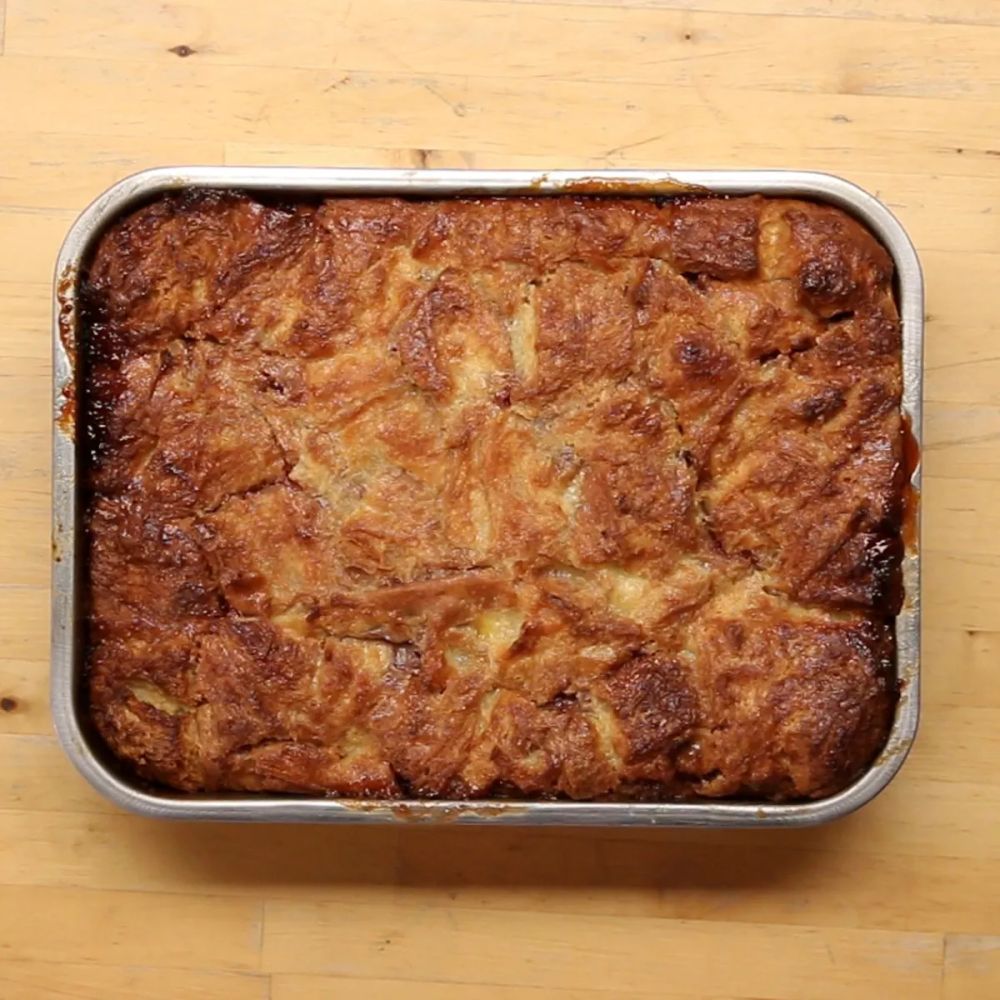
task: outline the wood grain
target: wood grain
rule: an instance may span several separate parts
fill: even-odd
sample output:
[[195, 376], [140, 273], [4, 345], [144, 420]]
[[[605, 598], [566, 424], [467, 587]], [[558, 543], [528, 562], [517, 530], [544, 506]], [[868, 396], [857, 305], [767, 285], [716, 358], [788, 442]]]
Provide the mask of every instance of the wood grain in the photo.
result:
[[[734, 80], [752, 77], [755, 90], [855, 94], [885, 94], [987, 100], [996, 93], [997, 68], [992, 59], [995, 34], [979, 25], [908, 22], [892, 24], [892, 47], [867, 19], [773, 18], [730, 12], [698, 14], [668, 7], [582, 6], [569, 19], [560, 5], [539, 4], [530, 17], [513, 5], [493, 0], [422, 0], [420, 18], [396, 0], [309, 0], [284, 8], [277, 5], [251, 5], [240, 18], [227, 17], [227, 3], [196, 6], [162, 5], [135, 24], [128, 0], [104, 0], [82, 6], [73, 0], [50, 4], [50, 17], [37, 18], [33, 0], [9, 0], [9, 55], [78, 56], [81, 33], [94, 40], [83, 55], [96, 59], [163, 57], [163, 39], [175, 39], [192, 51], [185, 58], [204, 64], [282, 67], [293, 49], [296, 66], [359, 72], [469, 78], [492, 77], [532, 81], [575, 80], [655, 86], [731, 86]], [[765, 58], [776, 49], [784, 54], [781, 60]], [[453, 45], [451, 31], [462, 38], [463, 45]]]
[[[755, 13], [765, 16], [775, 14], [794, 17], [854, 18], [869, 21], [887, 19], [897, 23], [912, 21], [944, 24], [953, 23], [1000, 24], [1000, 14], [991, 0], [958, 0], [945, 6], [911, 0], [629, 0], [629, 7], [686, 10], [694, 12]], [[558, 4], [603, 7], [615, 7], [614, 0], [557, 0]], [[517, 3], [536, 6], [545, 5], [555, 0], [509, 0]], [[488, 0], [500, 3], [508, 0]]]
[[[611, 998], [821, 1000], [876, 997], [988, 1000], [1000, 995], [1000, 778], [1000, 513], [1000, 6], [992, 0], [557, 0], [303, 0], [291, 5], [107, 0], [0, 0], [0, 695], [0, 997], [159, 998], [527, 1000]], [[115, 179], [146, 166], [183, 162], [483, 167], [788, 166], [837, 171], [880, 195], [911, 232], [927, 278], [924, 522], [924, 712], [918, 744], [899, 778], [874, 804], [830, 827], [805, 831], [601, 831], [267, 828], [157, 823], [120, 813], [85, 785], [55, 743], [48, 714], [50, 282], [57, 247], [77, 211]]]
[[225, 973], [155, 968], [146, 965], [130, 966], [83, 963], [70, 964], [36, 961], [9, 961], [0, 966], [0, 990], [6, 1000], [64, 1000], [67, 996], [86, 1000], [193, 1000], [269, 1000], [270, 981], [266, 976], [241, 973]]
[[256, 901], [170, 893], [116, 892], [102, 890], [87, 892], [74, 889], [7, 885], [0, 887], [0, 938], [9, 957], [42, 963], [57, 956], [59, 961], [84, 964], [149, 965], [152, 949], [156, 962], [165, 968], [192, 969], [211, 967], [226, 971], [252, 971], [259, 967], [261, 936], [261, 907]]
[[[665, 985], [684, 996], [745, 993], [750, 996], [812, 995], [818, 999], [884, 997], [885, 989], [898, 989], [913, 999], [939, 996], [943, 949], [938, 936], [837, 928], [824, 930], [707, 921], [671, 920], [669, 949], [662, 948], [659, 918], [563, 914], [557, 922], [534, 910], [508, 911], [503, 936], [495, 934], [495, 917], [487, 910], [459, 905], [430, 909], [407, 903], [361, 903], [350, 906], [276, 902], [267, 903], [262, 969], [279, 973], [288, 970], [355, 975], [374, 962], [388, 978], [508, 986], [586, 989], [614, 969], [614, 989], [655, 995]], [[718, 961], [719, 935], [728, 929], [725, 962]], [[448, 938], [453, 944], [448, 953], [441, 953], [433, 943]], [[324, 950], [323, 941], [336, 940], [335, 951]], [[877, 969], [882, 982], [873, 986], [870, 973]]]

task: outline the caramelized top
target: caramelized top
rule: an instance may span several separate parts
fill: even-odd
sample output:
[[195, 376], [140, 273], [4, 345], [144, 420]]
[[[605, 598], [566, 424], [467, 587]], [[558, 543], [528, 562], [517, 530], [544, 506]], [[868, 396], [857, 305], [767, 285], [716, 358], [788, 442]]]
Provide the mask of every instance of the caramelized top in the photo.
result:
[[898, 611], [902, 474], [900, 327], [891, 292], [891, 259], [867, 231], [836, 208], [782, 199], [618, 200], [588, 196], [429, 201], [342, 198], [277, 208], [231, 193], [162, 197], [113, 226], [101, 240], [85, 290], [86, 414], [92, 496], [87, 510], [91, 710], [104, 739], [145, 777], [183, 789], [266, 789], [368, 796], [743, 796], [777, 799], [825, 796], [850, 782], [882, 747], [894, 707], [892, 616]]

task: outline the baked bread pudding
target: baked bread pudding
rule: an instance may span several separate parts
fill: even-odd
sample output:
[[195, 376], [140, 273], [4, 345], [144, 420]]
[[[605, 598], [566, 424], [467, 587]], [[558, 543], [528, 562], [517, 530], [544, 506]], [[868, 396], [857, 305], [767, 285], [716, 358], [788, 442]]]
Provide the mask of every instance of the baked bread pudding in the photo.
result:
[[117, 222], [103, 235], [83, 282], [87, 681], [90, 715], [111, 751], [143, 779], [177, 789], [289, 792], [375, 798], [747, 799], [781, 801], [829, 796], [855, 779], [882, 749], [895, 708], [894, 617], [899, 609], [902, 505], [901, 342], [889, 254], [858, 222], [832, 206], [769, 197], [663, 199], [559, 196], [416, 200], [376, 197], [266, 203], [238, 193], [191, 192], [161, 197]]

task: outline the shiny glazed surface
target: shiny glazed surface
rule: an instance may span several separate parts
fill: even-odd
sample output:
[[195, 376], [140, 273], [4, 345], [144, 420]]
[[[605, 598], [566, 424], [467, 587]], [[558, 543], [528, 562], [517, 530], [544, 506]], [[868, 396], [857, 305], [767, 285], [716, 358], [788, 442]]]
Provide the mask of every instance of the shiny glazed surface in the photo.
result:
[[233, 195], [160, 199], [110, 230], [90, 270], [88, 432], [93, 454], [90, 510], [91, 710], [107, 742], [149, 778], [178, 787], [323, 791], [362, 796], [751, 796], [776, 799], [823, 796], [849, 783], [882, 745], [894, 703], [891, 624], [898, 600], [901, 459], [899, 331], [887, 254], [839, 209], [773, 198], [654, 202], [564, 198], [429, 202], [335, 199], [316, 206], [270, 207]]

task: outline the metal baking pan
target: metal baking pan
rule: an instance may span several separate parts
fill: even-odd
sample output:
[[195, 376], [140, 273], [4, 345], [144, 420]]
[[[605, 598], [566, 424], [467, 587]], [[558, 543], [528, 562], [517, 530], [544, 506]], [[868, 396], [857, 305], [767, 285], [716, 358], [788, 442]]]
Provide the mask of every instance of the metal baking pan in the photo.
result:
[[[407, 821], [551, 825], [754, 827], [799, 827], [841, 818], [874, 798], [897, 773], [915, 737], [919, 711], [920, 576], [918, 511], [911, 511], [903, 563], [904, 607], [896, 621], [897, 671], [902, 693], [887, 745], [868, 771], [842, 792], [822, 800], [784, 804], [732, 801], [638, 803], [551, 801], [370, 801], [263, 794], [184, 794], [151, 788], [121, 771], [89, 724], [83, 692], [79, 538], [78, 451], [74, 438], [76, 387], [76, 342], [87, 333], [77, 327], [77, 277], [105, 226], [123, 212], [158, 194], [191, 187], [239, 189], [267, 194], [448, 196], [462, 194], [561, 194], [673, 195], [691, 192], [802, 197], [837, 205], [868, 226], [894, 258], [903, 335], [903, 411], [918, 450], [921, 438], [923, 283], [917, 255], [904, 229], [884, 205], [864, 191], [839, 177], [813, 172], [768, 170], [668, 171], [659, 170], [525, 171], [298, 168], [176, 167], [147, 170], [122, 180], [97, 198], [73, 224], [58, 255], [54, 295], [53, 583], [52, 599], [51, 701], [57, 735], [73, 763], [98, 791], [124, 808], [153, 817], [214, 820], [359, 823]], [[919, 464], [912, 475], [912, 497], [919, 495]]]

